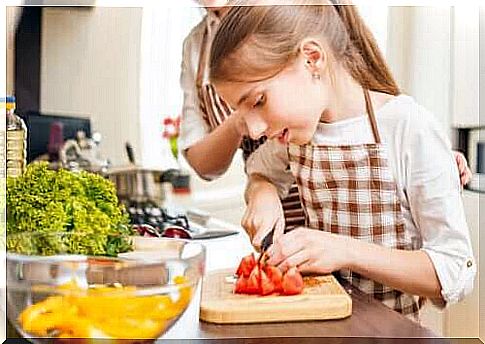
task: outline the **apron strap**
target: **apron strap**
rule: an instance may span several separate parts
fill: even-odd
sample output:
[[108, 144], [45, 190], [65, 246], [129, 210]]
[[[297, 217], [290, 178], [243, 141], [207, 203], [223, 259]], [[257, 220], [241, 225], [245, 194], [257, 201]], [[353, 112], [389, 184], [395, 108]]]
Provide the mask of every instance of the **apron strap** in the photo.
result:
[[203, 82], [204, 74], [206, 68], [208, 51], [207, 47], [208, 33], [208, 28], [206, 25], [203, 35], [202, 42], [199, 55], [199, 60], [197, 72], [196, 82], [196, 86], [199, 91], [203, 86]]
[[364, 88], [363, 89], [366, 105], [366, 110], [368, 114], [373, 133], [375, 139], [375, 143], [379, 144], [381, 143], [381, 139], [378, 131], [377, 124], [373, 107], [372, 103], [368, 89]]

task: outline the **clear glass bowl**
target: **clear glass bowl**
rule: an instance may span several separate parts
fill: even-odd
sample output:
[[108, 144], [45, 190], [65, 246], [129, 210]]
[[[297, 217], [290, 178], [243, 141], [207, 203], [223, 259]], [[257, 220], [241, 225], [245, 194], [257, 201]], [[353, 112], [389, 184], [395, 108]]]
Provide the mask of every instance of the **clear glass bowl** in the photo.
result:
[[10, 321], [23, 336], [34, 342], [43, 343], [52, 343], [80, 341], [85, 343], [87, 338], [111, 339], [109, 343], [121, 342], [128, 343], [150, 342], [159, 337], [169, 329], [189, 305], [205, 268], [205, 249], [203, 245], [179, 239], [159, 239], [157, 245], [158, 251], [147, 255], [139, 254], [123, 254], [116, 258], [98, 257], [82, 255], [60, 254], [49, 256], [36, 256], [7, 252], [7, 314]]

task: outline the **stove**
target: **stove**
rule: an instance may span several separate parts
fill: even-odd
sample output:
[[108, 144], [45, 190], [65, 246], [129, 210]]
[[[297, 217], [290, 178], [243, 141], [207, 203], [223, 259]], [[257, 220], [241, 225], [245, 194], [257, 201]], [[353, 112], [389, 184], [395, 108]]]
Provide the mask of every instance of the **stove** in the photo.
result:
[[125, 205], [128, 211], [131, 223], [139, 235], [151, 237], [161, 237], [191, 239], [206, 239], [222, 237], [239, 233], [235, 230], [221, 229], [210, 230], [204, 225], [197, 223], [194, 219], [190, 218], [184, 213], [178, 213], [148, 202], [143, 203], [137, 202], [132, 202]]

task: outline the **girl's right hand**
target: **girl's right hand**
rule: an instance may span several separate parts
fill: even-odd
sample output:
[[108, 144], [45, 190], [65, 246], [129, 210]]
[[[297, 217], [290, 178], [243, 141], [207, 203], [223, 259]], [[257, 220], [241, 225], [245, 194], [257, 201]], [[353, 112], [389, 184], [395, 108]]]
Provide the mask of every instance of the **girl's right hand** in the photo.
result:
[[258, 186], [252, 193], [250, 198], [248, 200], [248, 205], [242, 219], [241, 224], [250, 237], [253, 246], [259, 249], [264, 238], [274, 227], [275, 231], [273, 236], [274, 240], [283, 234], [285, 226], [284, 214], [280, 198], [279, 198], [275, 188], [270, 182], [266, 181], [265, 182], [259, 181]]

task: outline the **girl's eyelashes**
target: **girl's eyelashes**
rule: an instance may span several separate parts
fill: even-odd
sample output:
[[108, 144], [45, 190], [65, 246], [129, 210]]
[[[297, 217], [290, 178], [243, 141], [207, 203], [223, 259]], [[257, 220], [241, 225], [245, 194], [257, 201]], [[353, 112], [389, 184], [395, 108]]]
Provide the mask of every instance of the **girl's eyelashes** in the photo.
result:
[[256, 100], [253, 105], [253, 108], [259, 107], [263, 105], [264, 105], [265, 101], [265, 95], [263, 94], [259, 94], [261, 95], [258, 95]]

